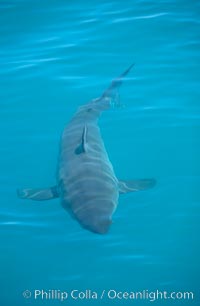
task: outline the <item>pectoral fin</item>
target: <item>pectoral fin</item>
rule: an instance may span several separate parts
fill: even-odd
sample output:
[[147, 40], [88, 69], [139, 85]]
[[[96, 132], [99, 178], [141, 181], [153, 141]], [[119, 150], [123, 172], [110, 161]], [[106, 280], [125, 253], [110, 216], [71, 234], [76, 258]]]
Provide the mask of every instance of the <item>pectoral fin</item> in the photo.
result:
[[37, 188], [39, 189], [18, 189], [17, 192], [18, 197], [24, 199], [29, 199], [39, 201], [48, 200], [53, 199], [59, 197], [59, 194], [57, 186], [54, 186], [54, 187], [43, 189]]
[[147, 189], [155, 187], [156, 181], [155, 179], [142, 179], [140, 180], [120, 180], [119, 183], [119, 192], [123, 194], [125, 193], [138, 191], [142, 191]]
[[80, 154], [85, 153], [87, 150], [87, 126], [84, 126], [84, 128], [82, 134], [81, 142], [75, 150], [75, 154], [79, 155]]

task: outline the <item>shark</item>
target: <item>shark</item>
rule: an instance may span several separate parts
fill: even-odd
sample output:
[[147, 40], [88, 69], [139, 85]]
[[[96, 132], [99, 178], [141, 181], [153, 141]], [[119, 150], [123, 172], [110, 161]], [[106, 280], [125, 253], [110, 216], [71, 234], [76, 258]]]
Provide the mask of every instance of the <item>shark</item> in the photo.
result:
[[105, 111], [113, 107], [120, 105], [119, 92], [119, 88], [126, 77], [134, 65], [133, 63], [129, 68], [111, 82], [110, 86], [104, 91], [100, 97], [93, 99], [89, 102], [79, 107], [77, 111], [70, 121], [65, 127], [61, 137], [56, 179], [56, 185], [48, 188], [25, 188], [16, 190], [19, 198], [40, 201], [49, 200], [59, 198], [64, 209], [68, 211], [72, 218], [78, 221], [83, 228], [97, 234], [107, 234], [112, 223], [112, 217], [118, 205], [119, 199], [119, 195], [131, 192], [142, 191], [153, 187], [156, 183], [155, 178], [122, 180], [117, 178], [105, 147], [98, 124], [100, 115]]

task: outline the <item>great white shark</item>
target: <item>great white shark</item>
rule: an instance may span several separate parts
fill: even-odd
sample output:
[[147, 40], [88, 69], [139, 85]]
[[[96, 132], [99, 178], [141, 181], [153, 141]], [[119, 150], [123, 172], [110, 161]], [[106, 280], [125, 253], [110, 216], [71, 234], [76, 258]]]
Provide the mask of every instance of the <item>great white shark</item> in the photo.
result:
[[94, 233], [103, 234], [107, 233], [112, 222], [112, 217], [117, 207], [118, 203], [119, 194], [144, 190], [151, 188], [155, 185], [155, 179], [151, 179], [119, 180], [116, 176], [104, 145], [98, 124], [98, 120], [102, 112], [110, 108], [114, 105], [119, 105], [119, 94], [118, 90], [122, 82], [133, 66], [132, 64], [127, 70], [118, 77], [112, 81], [110, 86], [105, 90], [101, 96], [80, 107], [64, 130], [61, 138], [60, 151], [57, 170], [57, 185], [49, 188], [27, 189], [18, 189], [18, 195], [20, 198], [40, 201], [60, 198], [62, 206], [69, 212], [71, 216], [79, 222], [82, 227]]

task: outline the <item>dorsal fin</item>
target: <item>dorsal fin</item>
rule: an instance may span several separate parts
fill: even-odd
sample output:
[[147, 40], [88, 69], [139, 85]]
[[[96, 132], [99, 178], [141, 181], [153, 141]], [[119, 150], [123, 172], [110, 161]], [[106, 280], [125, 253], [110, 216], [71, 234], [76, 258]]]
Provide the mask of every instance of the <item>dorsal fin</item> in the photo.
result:
[[75, 150], [75, 154], [80, 155], [78, 154], [86, 153], [87, 151], [87, 126], [85, 125], [83, 129], [81, 140], [81, 142]]

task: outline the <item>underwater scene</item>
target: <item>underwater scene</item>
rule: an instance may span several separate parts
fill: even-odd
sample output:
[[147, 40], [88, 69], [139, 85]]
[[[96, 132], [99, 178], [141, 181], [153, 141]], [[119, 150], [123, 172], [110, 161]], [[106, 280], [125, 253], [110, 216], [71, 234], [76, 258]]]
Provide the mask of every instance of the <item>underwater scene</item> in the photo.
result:
[[0, 193], [1, 197], [0, 214], [1, 239], [0, 250], [0, 306], [46, 305], [109, 305], [199, 305], [200, 297], [200, 133], [200, 2], [196, 0], [124, 0], [83, 1], [57, 0], [11, 0], [0, 2], [0, 85], [1, 104], [0, 113]]

